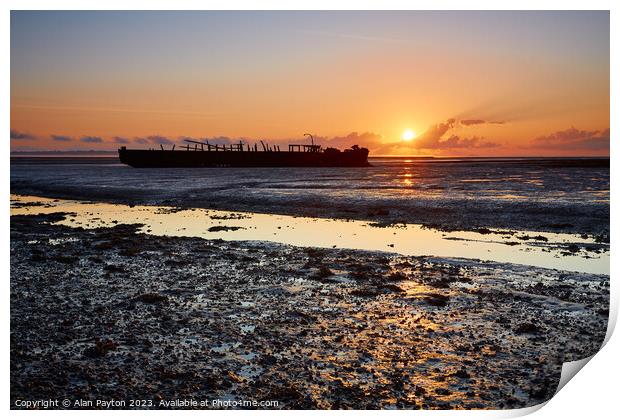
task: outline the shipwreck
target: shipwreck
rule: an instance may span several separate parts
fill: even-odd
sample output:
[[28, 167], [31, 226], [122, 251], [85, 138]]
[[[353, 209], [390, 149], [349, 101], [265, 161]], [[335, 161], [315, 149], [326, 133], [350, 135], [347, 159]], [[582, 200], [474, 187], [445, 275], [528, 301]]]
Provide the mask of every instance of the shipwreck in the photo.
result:
[[208, 141], [184, 140], [186, 144], [182, 147], [177, 148], [174, 144], [171, 149], [165, 149], [161, 144], [159, 149], [128, 149], [124, 146], [118, 149], [119, 157], [121, 162], [130, 166], [139, 168], [160, 167], [361, 167], [370, 166], [368, 162], [368, 149], [356, 145], [342, 151], [332, 147], [324, 148], [320, 145], [314, 144], [314, 138], [309, 134], [305, 134], [311, 138], [311, 144], [288, 144], [288, 150], [281, 150], [279, 145], [270, 145], [262, 141], [253, 145], [241, 142], [232, 144], [212, 144]]

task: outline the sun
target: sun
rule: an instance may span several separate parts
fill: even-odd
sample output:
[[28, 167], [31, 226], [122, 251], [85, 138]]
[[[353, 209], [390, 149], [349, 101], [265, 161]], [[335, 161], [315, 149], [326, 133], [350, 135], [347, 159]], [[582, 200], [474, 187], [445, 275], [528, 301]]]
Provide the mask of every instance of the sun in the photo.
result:
[[413, 131], [409, 129], [407, 129], [403, 132], [402, 136], [402, 140], [405, 141], [409, 141], [413, 140], [416, 136], [416, 133]]

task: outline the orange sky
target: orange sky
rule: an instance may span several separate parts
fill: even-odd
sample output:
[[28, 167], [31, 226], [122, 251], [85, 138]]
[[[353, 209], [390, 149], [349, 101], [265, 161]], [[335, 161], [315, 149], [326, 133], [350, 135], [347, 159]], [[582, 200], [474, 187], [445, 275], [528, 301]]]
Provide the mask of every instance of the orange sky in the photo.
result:
[[[370, 149], [372, 154], [497, 155], [609, 155], [609, 13], [603, 12], [223, 12], [161, 13], [129, 12], [12, 12], [11, 21], [11, 150], [113, 150], [121, 144], [138, 148], [179, 141], [183, 136], [229, 141], [267, 139], [270, 143], [298, 141], [305, 132], [314, 133], [322, 144], [344, 147], [357, 143]], [[418, 135], [411, 141], [402, 141], [402, 133], [409, 128]]]

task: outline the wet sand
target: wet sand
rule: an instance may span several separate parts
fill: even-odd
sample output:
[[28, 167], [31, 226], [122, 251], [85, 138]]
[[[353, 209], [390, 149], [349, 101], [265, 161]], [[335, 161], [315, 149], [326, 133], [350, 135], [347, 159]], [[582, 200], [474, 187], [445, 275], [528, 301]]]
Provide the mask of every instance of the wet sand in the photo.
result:
[[551, 397], [557, 387], [562, 363], [590, 356], [598, 350], [606, 332], [610, 277], [475, 260], [401, 256], [390, 253], [296, 247], [259, 242], [208, 240], [200, 238], [157, 236], [139, 232], [137, 224], [87, 229], [49, 224], [66, 217], [62, 214], [11, 216], [11, 400], [59, 398], [108, 399], [145, 399], [159, 409], [159, 402], [177, 399], [278, 400], [280, 408], [515, 408], [534, 405]]

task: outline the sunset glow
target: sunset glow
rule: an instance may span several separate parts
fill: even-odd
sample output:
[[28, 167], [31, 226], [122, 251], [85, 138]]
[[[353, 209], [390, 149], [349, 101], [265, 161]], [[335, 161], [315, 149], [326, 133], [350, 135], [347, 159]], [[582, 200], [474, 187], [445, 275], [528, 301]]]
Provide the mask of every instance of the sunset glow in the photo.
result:
[[[11, 13], [11, 150], [115, 150], [122, 145], [133, 148], [170, 147], [188, 137], [227, 142], [267, 140], [271, 144], [308, 142], [303, 133], [312, 133], [317, 144], [342, 148], [357, 144], [368, 147], [373, 155], [500, 156], [609, 155], [609, 12], [598, 12], [328, 12], [39, 12], [15, 11]], [[416, 130], [403, 131], [403, 121], [416, 120]]]

